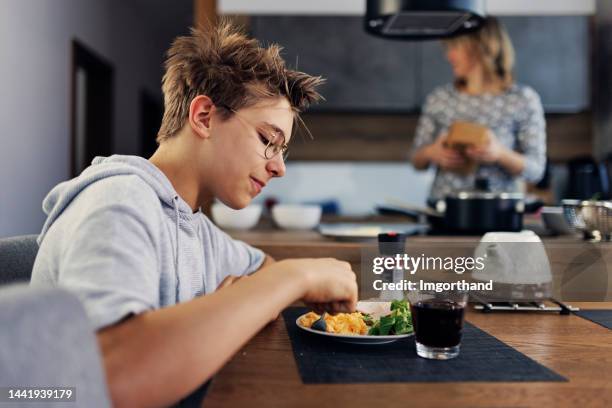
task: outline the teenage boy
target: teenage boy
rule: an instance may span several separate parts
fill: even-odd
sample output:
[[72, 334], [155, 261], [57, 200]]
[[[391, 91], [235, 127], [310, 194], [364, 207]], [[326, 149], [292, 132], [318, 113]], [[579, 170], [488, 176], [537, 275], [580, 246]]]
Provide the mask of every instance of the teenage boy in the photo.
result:
[[286, 306], [300, 299], [308, 304], [334, 312], [354, 310], [357, 294], [356, 278], [348, 263], [332, 259], [293, 259], [276, 262], [260, 251], [227, 236], [199, 210], [213, 196], [234, 209], [245, 208], [272, 178], [285, 175], [284, 154], [300, 111], [321, 97], [315, 90], [322, 79], [286, 68], [276, 45], [265, 48], [225, 22], [205, 30], [192, 30], [191, 35], [176, 39], [168, 52], [162, 86], [166, 111], [157, 138], [160, 146], [149, 160], [134, 156], [98, 157], [79, 177], [59, 184], [47, 195], [42, 206], [48, 217], [39, 238], [40, 247], [33, 271], [32, 284], [65, 286], [79, 296], [97, 332], [112, 400], [115, 406], [168, 406], [188, 394], [212, 376], [244, 344]]

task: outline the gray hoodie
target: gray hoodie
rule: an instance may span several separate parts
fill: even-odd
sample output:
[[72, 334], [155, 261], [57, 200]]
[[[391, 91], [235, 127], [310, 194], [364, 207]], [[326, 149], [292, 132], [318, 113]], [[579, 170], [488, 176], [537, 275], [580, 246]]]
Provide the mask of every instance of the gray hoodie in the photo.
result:
[[59, 184], [48, 194], [43, 203], [43, 210], [48, 216], [38, 240], [40, 246], [33, 270], [31, 284], [38, 286], [62, 286], [74, 292], [81, 300], [95, 328], [98, 329], [116, 322], [130, 314], [136, 314], [189, 300], [197, 296], [213, 292], [224, 278], [230, 275], [244, 275], [255, 271], [263, 262], [264, 254], [259, 250], [233, 239], [218, 228], [200, 211], [194, 213], [187, 203], [178, 195], [165, 175], [149, 161], [141, 157], [116, 155], [106, 158], [98, 157], [76, 178]]

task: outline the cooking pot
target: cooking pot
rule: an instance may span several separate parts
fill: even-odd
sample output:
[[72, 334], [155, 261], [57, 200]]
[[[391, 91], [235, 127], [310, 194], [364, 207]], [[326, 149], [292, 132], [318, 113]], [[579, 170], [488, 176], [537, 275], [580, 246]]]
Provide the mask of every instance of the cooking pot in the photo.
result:
[[523, 194], [519, 193], [493, 192], [489, 191], [487, 179], [478, 179], [475, 184], [476, 188], [468, 191], [461, 191], [447, 195], [444, 199], [435, 202], [434, 207], [437, 212], [443, 215], [443, 220], [434, 221], [433, 229], [441, 229], [445, 232], [449, 233], [479, 235], [492, 231], [506, 231], [515, 232], [523, 229], [523, 215], [525, 211], [525, 198]]
[[395, 200], [389, 200], [390, 204], [377, 205], [378, 213], [393, 215], [406, 215], [418, 219], [420, 223], [428, 223], [431, 227], [428, 233], [433, 235], [444, 234], [479, 235], [492, 231], [513, 232], [521, 231], [523, 227], [523, 216], [525, 212], [534, 212], [544, 205], [540, 199], [528, 199], [521, 193], [494, 192], [488, 191], [488, 180], [478, 179], [476, 183], [476, 188], [447, 195], [444, 199], [436, 200], [428, 200], [428, 209]]

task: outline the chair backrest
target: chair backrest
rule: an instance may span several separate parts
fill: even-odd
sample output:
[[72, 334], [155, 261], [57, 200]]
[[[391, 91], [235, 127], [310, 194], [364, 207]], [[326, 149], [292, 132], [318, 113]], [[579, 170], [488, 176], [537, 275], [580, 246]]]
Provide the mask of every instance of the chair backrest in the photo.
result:
[[[108, 390], [105, 379], [100, 353], [93, 329], [82, 306], [76, 297], [63, 289], [51, 288], [36, 288], [23, 284], [17, 284], [0, 288], [0, 321], [2, 325], [0, 332], [0, 387], [73, 387], [76, 392], [76, 404], [67, 402], [57, 406], [69, 406], [104, 408], [110, 407]], [[17, 403], [15, 406], [28, 406]]]
[[29, 282], [31, 277], [32, 270], [38, 250], [38, 245], [36, 241], [37, 235], [25, 235], [0, 239], [0, 285], [19, 282]]

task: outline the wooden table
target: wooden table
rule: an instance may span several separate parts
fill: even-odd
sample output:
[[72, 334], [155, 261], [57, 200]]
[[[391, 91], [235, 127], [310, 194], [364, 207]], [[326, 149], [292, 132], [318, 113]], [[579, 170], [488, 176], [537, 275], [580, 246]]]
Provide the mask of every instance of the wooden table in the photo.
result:
[[[215, 377], [203, 404], [206, 408], [225, 407], [397, 407], [612, 407], [612, 331], [575, 315], [493, 313], [487, 314], [469, 309], [466, 317], [468, 321], [533, 359], [567, 378], [569, 382], [497, 383], [460, 382], [452, 383], [399, 383], [312, 385], [302, 385], [282, 317], [266, 327], [249, 342]], [[235, 237], [262, 249], [276, 258], [331, 256], [351, 262], [355, 269], [359, 267], [362, 243], [334, 241], [323, 237], [316, 232], [291, 232], [266, 228], [252, 231], [230, 233]], [[478, 237], [423, 237], [410, 237], [409, 243], [446, 242], [477, 242]], [[545, 242], [553, 242], [587, 248], [591, 245], [573, 237], [545, 238]], [[575, 307], [612, 309], [612, 302], [586, 303], [570, 302]], [[568, 262], [564, 251], [555, 251], [551, 258], [554, 269]], [[604, 243], [594, 248], [606, 254], [612, 254], [612, 244]]]
[[[315, 407], [319, 408], [354, 407], [562, 407], [612, 407], [612, 331], [577, 316], [563, 316], [555, 314], [486, 314], [470, 310], [466, 317], [468, 321], [535, 360], [567, 378], [569, 382], [511, 382], [398, 383], [306, 385], [301, 382], [282, 316], [263, 329], [215, 376], [202, 405], [207, 408], [226, 407]], [[583, 308], [612, 308], [612, 302], [574, 304]]]

